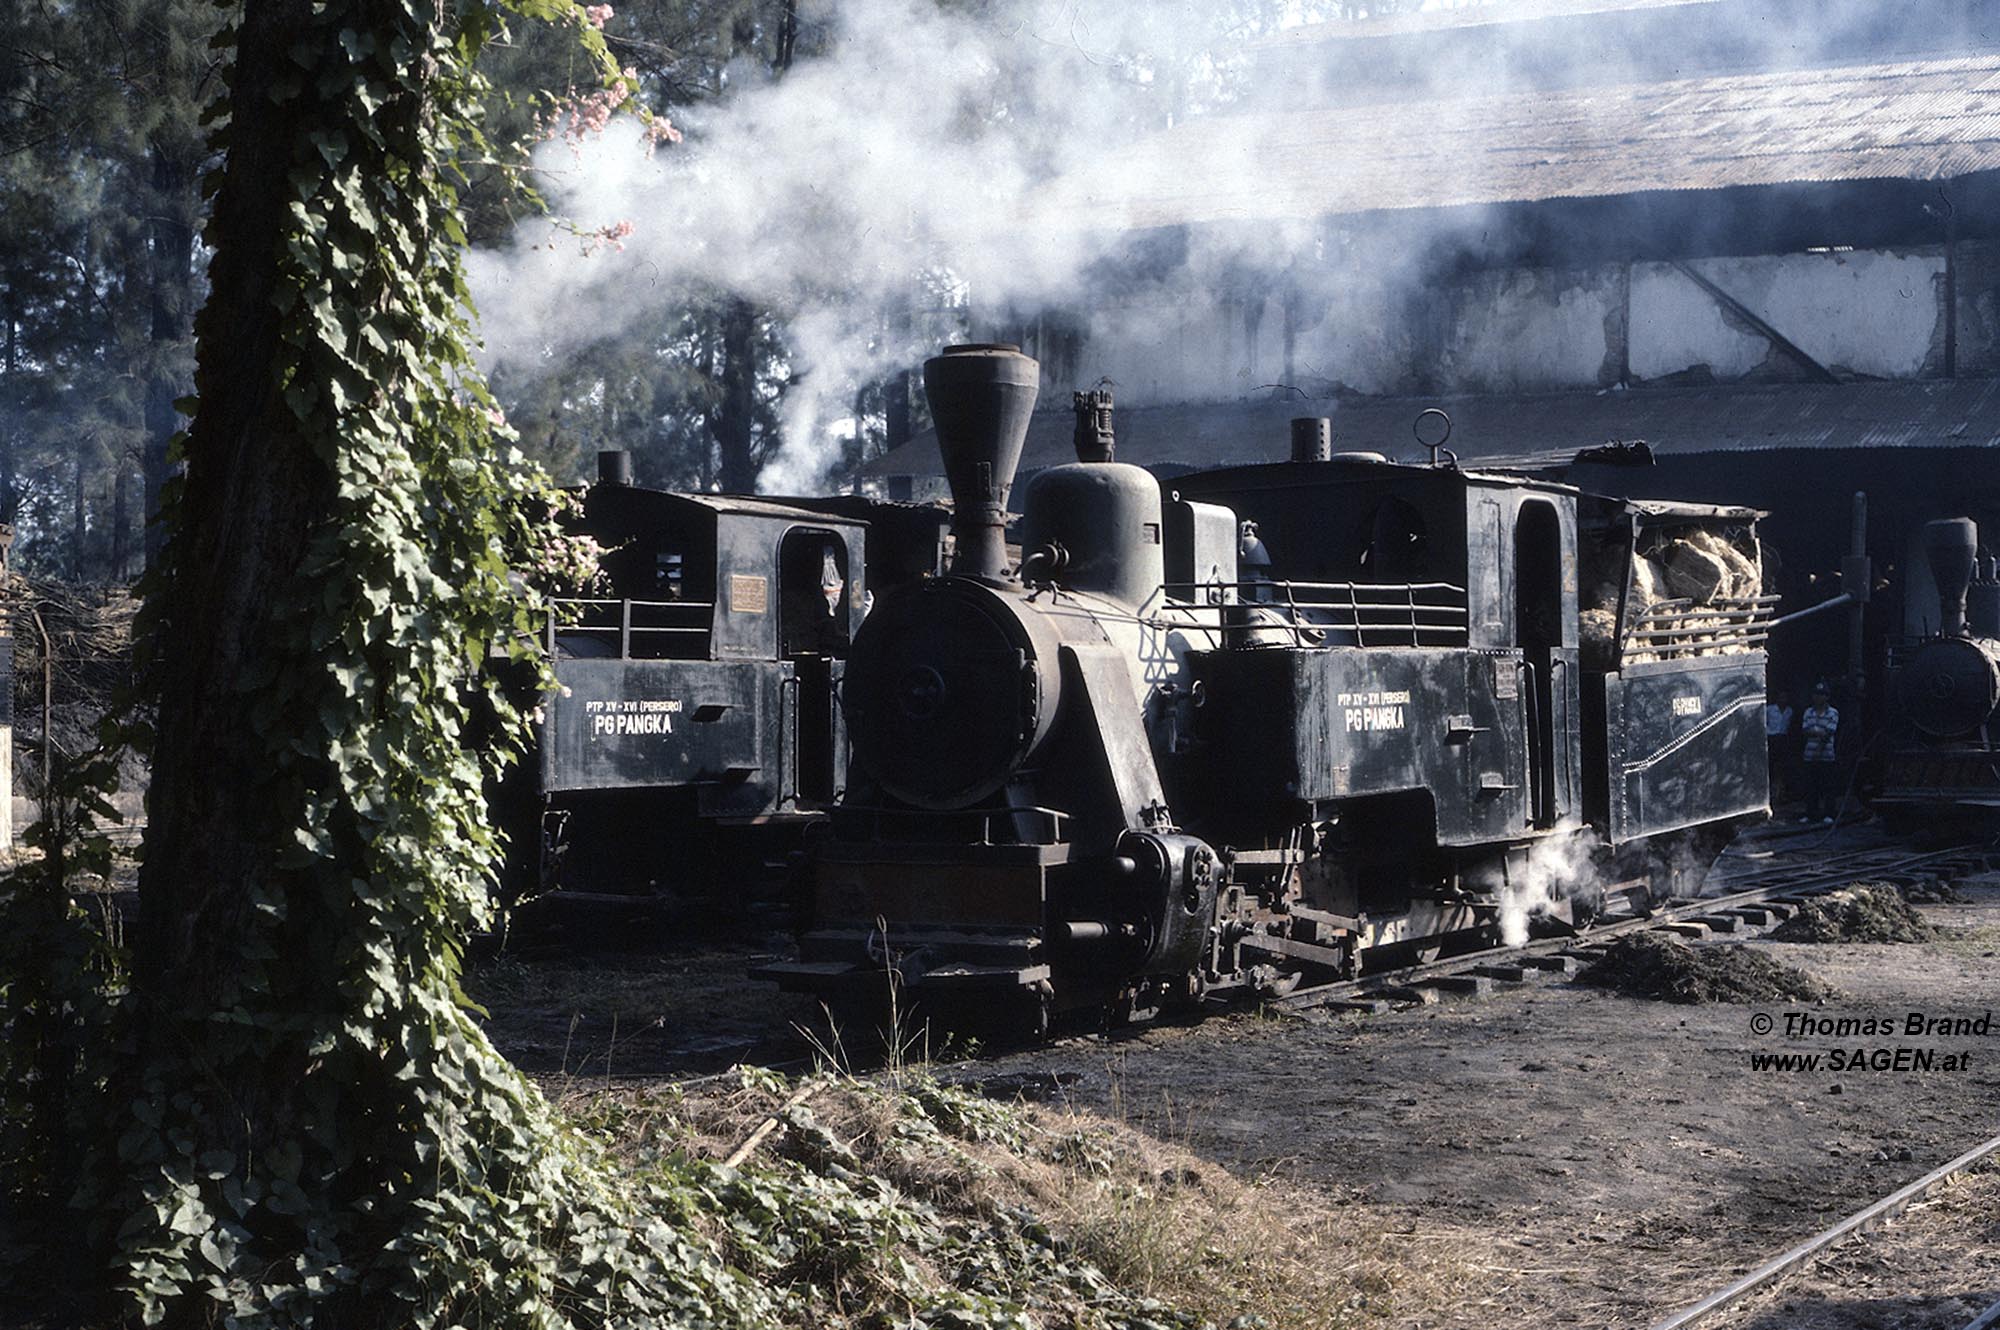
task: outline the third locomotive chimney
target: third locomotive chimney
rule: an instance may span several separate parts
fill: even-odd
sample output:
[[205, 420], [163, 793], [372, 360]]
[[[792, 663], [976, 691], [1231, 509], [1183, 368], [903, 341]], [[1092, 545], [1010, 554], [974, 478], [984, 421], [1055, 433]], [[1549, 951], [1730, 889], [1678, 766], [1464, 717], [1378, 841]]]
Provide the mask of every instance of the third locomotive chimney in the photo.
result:
[[923, 376], [954, 507], [952, 523], [957, 545], [955, 573], [994, 580], [1005, 575], [1006, 560], [1004, 529], [1007, 497], [1020, 460], [1039, 383], [1039, 364], [1010, 344], [953, 345], [925, 363]]
[[1941, 613], [1941, 635], [1955, 637], [1966, 635], [1968, 588], [1973, 576], [1977, 552], [1978, 533], [1975, 523], [1965, 517], [1927, 522], [1922, 539], [1939, 597]]

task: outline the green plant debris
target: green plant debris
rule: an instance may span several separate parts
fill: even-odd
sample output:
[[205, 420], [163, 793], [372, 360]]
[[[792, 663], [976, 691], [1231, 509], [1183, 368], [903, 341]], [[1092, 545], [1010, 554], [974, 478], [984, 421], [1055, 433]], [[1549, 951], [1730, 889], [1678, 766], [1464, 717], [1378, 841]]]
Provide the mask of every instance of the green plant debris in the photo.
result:
[[1924, 920], [1894, 885], [1885, 883], [1858, 883], [1853, 886], [1806, 902], [1795, 915], [1767, 934], [1772, 941], [1800, 943], [1851, 942], [1882, 943], [1918, 943], [1932, 940], [1938, 930]]
[[1643, 932], [1619, 938], [1579, 978], [1579, 982], [1609, 989], [1627, 996], [1688, 1004], [1791, 1000], [1814, 1001], [1833, 996], [1835, 990], [1796, 967], [1778, 962], [1763, 953], [1735, 945], [1693, 946], [1667, 933]]

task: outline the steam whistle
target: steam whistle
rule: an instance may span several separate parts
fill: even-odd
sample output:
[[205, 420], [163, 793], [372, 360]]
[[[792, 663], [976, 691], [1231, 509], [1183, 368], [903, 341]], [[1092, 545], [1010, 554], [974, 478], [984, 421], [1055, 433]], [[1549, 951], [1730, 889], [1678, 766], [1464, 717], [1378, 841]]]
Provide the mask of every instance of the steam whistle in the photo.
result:
[[1102, 380], [1093, 390], [1073, 392], [1073, 404], [1076, 420], [1073, 441], [1078, 461], [1086, 463], [1107, 463], [1113, 460], [1115, 448], [1112, 386], [1108, 380]]

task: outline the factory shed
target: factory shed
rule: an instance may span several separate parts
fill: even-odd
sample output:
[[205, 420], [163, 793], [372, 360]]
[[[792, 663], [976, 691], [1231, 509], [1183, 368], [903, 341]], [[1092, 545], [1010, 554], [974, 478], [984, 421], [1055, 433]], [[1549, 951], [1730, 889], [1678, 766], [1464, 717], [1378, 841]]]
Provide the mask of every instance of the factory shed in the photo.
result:
[[1331, 216], [1772, 186], [1808, 182], [1956, 180], [2000, 167], [2000, 52], [1897, 60], [1458, 97], [1408, 96], [1344, 107], [1297, 107], [1191, 120], [1146, 141], [1122, 160], [1118, 172], [1081, 177], [1050, 195], [1047, 209], [1089, 229], [1137, 230], [1171, 226], [1320, 219]]
[[[1484, 396], [1308, 398], [1286, 395], [1245, 402], [1193, 403], [1119, 409], [1116, 418], [1118, 458], [1169, 474], [1196, 467], [1280, 460], [1287, 454], [1291, 418], [1323, 415], [1333, 420], [1336, 448], [1379, 452], [1410, 461], [1429, 457], [1413, 435], [1416, 417], [1428, 408], [1443, 409], [1453, 422], [1448, 446], [1462, 461], [1487, 466], [1539, 469], [1570, 464], [1579, 453], [1609, 443], [1645, 442], [1656, 456], [1666, 458], [1721, 452], [1807, 450], [1819, 453], [1908, 448], [1993, 448], [2000, 445], [2000, 378], [1827, 385], [1757, 383], [1717, 386]], [[930, 495], [938, 468], [935, 436], [927, 430], [909, 443], [863, 465], [862, 482], [896, 496]], [[1069, 413], [1044, 410], [1034, 416], [1021, 465], [1023, 474], [1074, 460]]]

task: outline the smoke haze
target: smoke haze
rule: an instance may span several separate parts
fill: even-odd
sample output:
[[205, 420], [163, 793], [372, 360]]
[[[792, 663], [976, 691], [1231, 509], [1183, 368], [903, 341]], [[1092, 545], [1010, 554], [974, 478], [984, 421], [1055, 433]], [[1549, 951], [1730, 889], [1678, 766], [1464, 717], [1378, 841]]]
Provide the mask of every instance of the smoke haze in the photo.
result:
[[[1028, 221], [1035, 192], [1052, 178], [1117, 161], [1116, 144], [1157, 124], [1161, 99], [1145, 44], [1180, 26], [1180, 39], [1201, 35], [1201, 5], [1011, 6], [978, 18], [940, 11], [931, 0], [863, 0], [813, 15], [834, 28], [829, 54], [799, 61], [784, 77], [742, 87], [715, 103], [675, 112], [687, 141], [651, 154], [636, 120], [616, 118], [600, 137], [543, 144], [534, 160], [553, 210], [584, 236], [542, 218], [523, 224], [506, 250], [475, 252], [469, 269], [491, 366], [532, 367], [580, 344], [619, 333], [648, 313], [704, 295], [738, 295], [783, 316], [797, 383], [784, 407], [784, 449], [763, 476], [767, 491], [810, 491], [824, 479], [831, 423], [848, 415], [856, 385], [916, 362], [936, 340], [910, 312], [937, 303], [937, 287], [974, 290], [985, 307], [1040, 302], [1070, 289], [1098, 252], [1090, 238]], [[621, 249], [587, 234], [630, 221]]]
[[[1286, 51], [1254, 41], [1282, 25], [1339, 14], [1333, 0], [1086, 4], [1020, 0], [942, 11], [934, 0], [806, 0], [801, 16], [829, 34], [824, 54], [801, 58], [781, 79], [738, 70], [726, 96], [672, 113], [687, 141], [649, 154], [640, 124], [617, 118], [599, 138], [544, 144], [535, 161], [552, 208], [585, 236], [540, 219], [523, 224], [506, 248], [473, 253], [469, 272], [492, 366], [527, 372], [660, 312], [721, 295], [743, 297], [782, 320], [792, 381], [782, 409], [783, 448], [761, 479], [767, 492], [810, 492], [822, 486], [859, 386], [915, 364], [954, 334], [968, 292], [988, 329], [1011, 311], [1088, 308], [1094, 320], [1160, 323], [1159, 309], [1209, 307], [1253, 293], [1237, 320], [1277, 338], [1261, 300], [1281, 272], [1337, 362], [1316, 384], [1311, 363], [1296, 367], [1309, 388], [1428, 391], [1414, 347], [1429, 315], [1405, 315], [1408, 298], [1432, 277], [1418, 257], [1446, 223], [1420, 210], [1368, 235], [1344, 234], [1309, 215], [1326, 194], [1308, 188], [1298, 217], [1281, 224], [1256, 211], [1182, 235], [1180, 250], [1148, 272], [1145, 304], [1100, 303], [1096, 269], [1135, 217], [1123, 202], [1186, 179], [1228, 219], [1233, 197], [1254, 195], [1310, 155], [1312, 178], [1359, 182], [1364, 191], [1456, 175], [1437, 155], [1474, 98], [1517, 90], [1673, 77], [1684, 63], [1748, 70], [1825, 60], [1847, 45], [1895, 43], [1900, 10], [1844, 0], [1695, 0], [1674, 6], [1633, 0], [1556, 0], [1490, 5], [1493, 15], [1649, 8], [1679, 13], [1685, 49], [1607, 49], [1554, 28], [1526, 38], [1506, 25], [1466, 27], [1419, 47], [1397, 43], [1399, 29], [1432, 26], [1438, 4], [1403, 20], [1350, 25], [1357, 39], [1285, 64]], [[1209, 128], [1187, 117], [1229, 106], [1286, 104], [1305, 96], [1349, 136], [1287, 149], [1227, 120]], [[1349, 108], [1363, 102], [1399, 111], [1394, 130], [1434, 140], [1422, 173], [1386, 168]], [[1254, 392], [1275, 374], [1252, 358], [1227, 381], [1196, 385], [1201, 392]], [[1080, 381], [1164, 372], [1143, 364], [1075, 366]], [[588, 236], [628, 221], [633, 229], [617, 246]], [[1481, 222], [1460, 209], [1448, 226], [1476, 234]], [[1184, 347], [1179, 367], [1222, 359]]]

